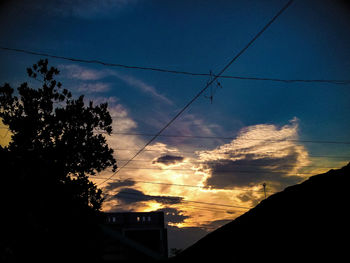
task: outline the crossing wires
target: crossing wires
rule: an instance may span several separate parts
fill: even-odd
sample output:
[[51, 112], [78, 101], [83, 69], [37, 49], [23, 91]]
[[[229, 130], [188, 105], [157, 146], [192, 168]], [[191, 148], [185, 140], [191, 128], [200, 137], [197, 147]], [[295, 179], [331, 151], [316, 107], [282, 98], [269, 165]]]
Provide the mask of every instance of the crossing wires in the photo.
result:
[[138, 151], [126, 162], [119, 169], [106, 179], [98, 184], [98, 186], [104, 183], [112, 178], [116, 174], [125, 167], [135, 158], [141, 153], [142, 153], [144, 149], [160, 136], [164, 130], [165, 130], [194, 102], [218, 79], [241, 55], [263, 34], [280, 15], [291, 5], [294, 0], [289, 0], [277, 13], [250, 41], [223, 67], [219, 73], [214, 75], [212, 79], [206, 84], [204, 88], [197, 93], [174, 117], [157, 133]]

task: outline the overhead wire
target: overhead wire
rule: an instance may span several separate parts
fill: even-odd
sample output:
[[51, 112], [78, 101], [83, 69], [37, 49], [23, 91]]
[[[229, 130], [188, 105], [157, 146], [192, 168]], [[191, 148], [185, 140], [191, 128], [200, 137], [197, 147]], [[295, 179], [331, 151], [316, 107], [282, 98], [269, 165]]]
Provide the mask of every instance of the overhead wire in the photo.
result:
[[[350, 144], [350, 142], [346, 141], [341, 141], [319, 140], [301, 140], [285, 139], [277, 140], [269, 139], [247, 138], [240, 138], [240, 140], [256, 141], [277, 142], [281, 142], [286, 141], [307, 143], [326, 144], [342, 144], [346, 145]], [[188, 138], [211, 139], [236, 139], [236, 137], [212, 136], [207, 136], [185, 135], [164, 135], [162, 134], [158, 137], [171, 137]], [[199, 150], [188, 151], [176, 149], [144, 149], [144, 151], [154, 152], [179, 153], [195, 153], [198, 151], [207, 152], [211, 150], [203, 150], [199, 149]], [[330, 155], [315, 155], [309, 154], [308, 157], [313, 158], [341, 158], [350, 159], [350, 156]], [[150, 136], [154, 136], [154, 134], [142, 133], [130, 133], [112, 132], [112, 134], [125, 135], [136, 136], [140, 135]], [[115, 148], [114, 151], [139, 151], [139, 149], [127, 148]], [[6, 129], [6, 133], [5, 136], [0, 136], [4, 138], [7, 134], [7, 133], [11, 131], [8, 127], [0, 127], [0, 129]], [[142, 162], [153, 161], [150, 159], [148, 160], [131, 160], [133, 161]], [[234, 151], [243, 155], [248, 153], [238, 151]], [[218, 152], [214, 154], [227, 154], [229, 153], [223, 152]], [[264, 152], [264, 154], [273, 153], [277, 153], [275, 152]], [[333, 168], [331, 167], [315, 167], [318, 168]], [[120, 161], [126, 162], [130, 160], [125, 160], [121, 159]], [[108, 134], [103, 132], [99, 132], [103, 134]], [[232, 151], [228, 152], [232, 154]]]
[[[158, 163], [158, 161], [153, 158], [154, 159], [139, 159], [135, 160], [134, 158], [133, 162], [141, 162], [148, 163], [152, 162], [152, 164], [158, 164], [156, 163], [163, 164], [160, 160]], [[330, 166], [322, 166], [310, 165], [307, 165], [302, 167], [303, 168], [325, 168], [334, 169], [334, 167]], [[189, 163], [191, 164], [207, 164], [216, 163], [216, 160], [211, 160], [213, 161], [195, 161]], [[253, 166], [260, 165], [256, 164], [240, 164], [238, 163], [234, 165], [246, 167], [247, 165], [248, 167]], [[295, 165], [282, 165], [279, 167], [295, 168]], [[123, 162], [128, 161], [128, 159], [120, 159], [116, 161]], [[186, 163], [181, 163], [181, 161], [178, 163], [175, 164], [188, 164]], [[173, 163], [169, 163], [170, 165]]]
[[[285, 141], [294, 142], [311, 143], [326, 144], [350, 144], [350, 142], [348, 141], [344, 141], [322, 140], [310, 140], [288, 139], [284, 139], [276, 140], [278, 139], [247, 138], [239, 138], [239, 140], [250, 141], [256, 141], [277, 142], [281, 142]], [[228, 136], [209, 136], [187, 135], [175, 135], [161, 134], [157, 136], [160, 137], [181, 138], [185, 138], [206, 139], [231, 139], [229, 140], [237, 139], [236, 137]], [[122, 135], [133, 136], [154, 136], [157, 134], [145, 133], [136, 133], [116, 132], [112, 132], [112, 134]], [[106, 132], [101, 132], [104, 133]]]
[[127, 69], [132, 69], [157, 72], [174, 74], [181, 75], [193, 76], [202, 77], [219, 77], [222, 79], [231, 79], [242, 80], [261, 81], [278, 82], [289, 83], [326, 83], [340, 85], [350, 85], [350, 80], [332, 79], [284, 79], [278, 78], [256, 77], [240, 76], [224, 75], [218, 76], [214, 74], [206, 73], [200, 73], [185, 71], [175, 70], [163, 68], [155, 67], [149, 67], [130, 65], [123, 64], [117, 63], [106, 62], [101, 60], [93, 59], [86, 59], [71, 57], [63, 56], [36, 51], [25, 49], [16, 48], [10, 47], [0, 46], [0, 50], [6, 51], [10, 51], [20, 53], [51, 58], [64, 60], [74, 62], [89, 64], [95, 64], [110, 67], [117, 67]]
[[[247, 209], [251, 209], [252, 207], [241, 206], [225, 204], [217, 203], [206, 202], [191, 200], [185, 199], [181, 199], [180, 203], [182, 202], [186, 202], [193, 203], [209, 205], [226, 207], [235, 208]], [[127, 192], [123, 191], [125, 192], [121, 192], [117, 193], [117, 195], [124, 194], [135, 196], [140, 196], [141, 200], [139, 201], [148, 201], [152, 199], [157, 199], [173, 197], [174, 196], [154, 196], [143, 194], [144, 193]], [[112, 196], [113, 195], [107, 194], [108, 196]], [[119, 197], [115, 195], [114, 195], [113, 197]], [[175, 196], [175, 198], [180, 198], [176, 196]], [[142, 200], [143, 197], [146, 200]], [[173, 204], [176, 205], [176, 204], [177, 203]]]
[[[185, 206], [187, 209], [188, 207], [193, 208], [199, 210], [209, 211], [214, 212], [233, 213], [235, 211], [230, 211], [230, 210], [217, 207], [198, 206], [197, 206], [185, 204], [176, 204], [176, 206]], [[128, 199], [132, 200], [143, 201], [136, 197], [128, 196], [122, 196], [123, 199]], [[167, 209], [165, 208], [161, 208], [158, 210]], [[120, 194], [122, 194], [121, 192]]]
[[216, 208], [201, 206], [197, 206], [191, 205], [185, 204], [187, 205], [182, 205], [185, 206], [187, 208], [195, 208], [197, 210], [201, 210], [215, 212], [232, 213], [234, 213], [234, 211], [232, 211], [225, 209]]
[[[323, 140], [311, 140], [289, 139], [283, 139], [249, 138], [239, 138], [239, 140], [248, 141], [254, 141], [277, 142], [285, 142], [283, 141], [292, 142], [308, 143], [323, 144], [342, 144], [346, 145], [350, 144], [350, 141], [345, 141]], [[237, 137], [229, 136], [212, 136], [190, 135], [183, 135], [165, 134], [161, 134], [157, 136], [159, 137], [180, 138], [208, 139], [215, 139], [232, 140], [237, 139]], [[140, 133], [118, 132], [111, 132], [111, 134], [130, 136], [156, 136], [156, 134], [148, 133]], [[109, 134], [106, 132], [99, 131], [96, 133], [103, 134]], [[6, 129], [10, 132], [10, 129], [6, 127], [0, 127], [0, 129]], [[128, 150], [130, 149], [126, 149], [124, 150]]]
[[[288, 171], [262, 171], [242, 170], [221, 170], [221, 169], [217, 171], [220, 173], [245, 173], [262, 174], [260, 173], [267, 174], [273, 174], [288, 173]], [[150, 170], [169, 171], [195, 171], [195, 169], [185, 168], [162, 168], [142, 167], [128, 167], [124, 169], [133, 170]], [[315, 174], [310, 172], [309, 173], [303, 172], [299, 172], [301, 173], [291, 174], [288, 175], [302, 175]]]
[[[187, 151], [181, 150], [175, 149], [177, 150], [169, 149], [145, 149], [144, 151], [154, 152], [173, 153], [186, 153], [193, 154], [199, 151], [205, 152], [209, 152], [211, 150], [199, 150]], [[308, 155], [308, 157], [315, 158], [345, 158], [350, 159], [350, 156], [330, 155]], [[130, 148], [132, 149], [120, 148], [115, 148], [114, 151], [137, 151], [140, 149], [136, 149]], [[223, 154], [228, 154], [228, 152], [225, 152], [221, 153], [214, 153], [218, 155]], [[277, 153], [275, 152], [264, 152], [264, 154], [269, 153]], [[241, 153], [244, 154], [246, 153]]]
[[[279, 168], [296, 168], [300, 169], [309, 168], [328, 169], [337, 169], [336, 167], [332, 166], [324, 166], [310, 165], [306, 165], [301, 167], [297, 167], [294, 165], [280, 165]], [[258, 166], [261, 167], [262, 165], [254, 163], [250, 164], [231, 163], [232, 166], [243, 167], [254, 167]], [[216, 161], [221, 161], [220, 159], [218, 160], [197, 162], [195, 161], [190, 163], [191, 165], [196, 164], [201, 164], [206, 165], [215, 164], [218, 162]], [[153, 167], [161, 170], [179, 170], [177, 169], [195, 171], [195, 169], [193, 168], [173, 168], [169, 167], [165, 168], [161, 167]], [[148, 162], [153, 161], [155, 160], [133, 160], [133, 162]], [[120, 162], [124, 161], [128, 161], [126, 160], [116, 160]], [[283, 170], [279, 170], [280, 172], [284, 172]], [[148, 167], [151, 168], [153, 168], [152, 167]], [[224, 161], [226, 160], [221, 160]], [[139, 167], [134, 167], [137, 168]]]
[[[194, 188], [207, 189], [211, 189], [211, 187], [197, 185], [181, 184], [172, 183], [147, 181], [130, 179], [129, 178], [130, 182], [131, 182], [147, 184], [152, 184], [161, 185], [172, 186], [185, 187]], [[237, 189], [233, 188], [222, 188], [225, 190], [236, 191], [255, 192], [264, 192], [264, 190], [263, 189], [259, 190], [254, 189], [238, 188]], [[97, 180], [101, 179], [105, 179], [105, 177], [90, 177], [90, 179], [97, 179]], [[118, 179], [112, 179], [110, 180], [117, 181], [115, 180], [122, 182], [122, 180]], [[277, 192], [266, 190], [266, 192], [272, 193], [276, 193]]]

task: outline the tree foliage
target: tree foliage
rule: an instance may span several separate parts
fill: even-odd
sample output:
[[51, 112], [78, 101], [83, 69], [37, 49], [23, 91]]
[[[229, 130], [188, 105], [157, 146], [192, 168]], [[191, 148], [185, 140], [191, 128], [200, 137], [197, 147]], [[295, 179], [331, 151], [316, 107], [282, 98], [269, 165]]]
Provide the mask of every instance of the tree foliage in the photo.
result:
[[[96, 224], [103, 199], [100, 190], [88, 179], [88, 175], [93, 175], [109, 167], [116, 169], [116, 161], [113, 156], [113, 151], [108, 145], [105, 138], [100, 132], [110, 134], [112, 130], [112, 120], [107, 108], [107, 103], [96, 105], [91, 101], [85, 106], [83, 95], [75, 99], [67, 89], [62, 88], [62, 84], [54, 79], [59, 73], [58, 69], [48, 66], [48, 60], [42, 60], [27, 69], [28, 76], [40, 82], [41, 87], [35, 89], [29, 87], [28, 83], [21, 84], [16, 91], [7, 83], [0, 87], [0, 116], [4, 124], [8, 126], [13, 136], [9, 145], [5, 147], [0, 146], [1, 170], [1, 178], [4, 188], [1, 195], [2, 206], [7, 209], [6, 222], [11, 227], [1, 239], [2, 255], [17, 257], [23, 252], [33, 253], [33, 247], [28, 248], [28, 235], [36, 236], [35, 240], [46, 248], [46, 254], [55, 253], [59, 248], [62, 253], [70, 251], [76, 254], [83, 251], [87, 252], [92, 245], [96, 233], [92, 230]], [[50, 246], [47, 240], [55, 244]]]

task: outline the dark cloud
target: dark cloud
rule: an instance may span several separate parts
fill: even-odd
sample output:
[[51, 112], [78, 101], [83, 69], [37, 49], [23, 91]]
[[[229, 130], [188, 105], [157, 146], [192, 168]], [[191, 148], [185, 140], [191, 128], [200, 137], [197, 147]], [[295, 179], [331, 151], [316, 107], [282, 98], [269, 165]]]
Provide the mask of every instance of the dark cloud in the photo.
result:
[[158, 160], [153, 161], [153, 164], [157, 163], [161, 163], [166, 165], [175, 164], [184, 160], [184, 157], [180, 156], [170, 155], [164, 155], [160, 157], [156, 159]]
[[214, 188], [229, 188], [251, 186], [268, 182], [272, 183], [276, 186], [283, 187], [300, 182], [303, 178], [295, 175], [287, 175], [287, 173], [291, 171], [293, 166], [297, 164], [298, 158], [298, 152], [292, 152], [284, 157], [270, 157], [260, 158], [253, 154], [245, 155], [245, 159], [234, 160], [226, 159], [212, 160], [204, 164], [204, 168], [210, 169], [211, 175], [205, 182], [206, 186], [210, 186]]
[[124, 188], [115, 195], [114, 194], [113, 199], [117, 199], [125, 204], [129, 204], [148, 201], [155, 201], [159, 203], [166, 204], [176, 204], [181, 203], [183, 199], [182, 197], [170, 196], [159, 196], [147, 195], [145, 194], [141, 191], [135, 189], [129, 188]]
[[180, 223], [184, 222], [185, 219], [189, 218], [189, 216], [183, 215], [183, 211], [179, 210], [175, 208], [167, 207], [168, 208], [164, 208], [157, 210], [157, 212], [160, 211], [164, 212], [165, 220], [166, 224], [171, 223]]
[[245, 202], [250, 202], [253, 198], [253, 193], [252, 191], [248, 191], [242, 194], [237, 195], [237, 197], [240, 201]]
[[115, 189], [121, 187], [129, 187], [135, 185], [135, 181], [134, 181], [130, 179], [125, 179], [127, 180], [120, 180], [113, 182], [109, 182], [107, 186], [103, 189], [106, 191], [114, 190]]

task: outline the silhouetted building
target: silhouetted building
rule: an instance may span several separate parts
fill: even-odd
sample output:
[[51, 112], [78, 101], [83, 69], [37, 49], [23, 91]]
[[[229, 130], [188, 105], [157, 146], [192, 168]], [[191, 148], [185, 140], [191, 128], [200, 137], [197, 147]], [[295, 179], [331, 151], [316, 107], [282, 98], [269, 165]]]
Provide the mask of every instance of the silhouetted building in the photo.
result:
[[104, 261], [124, 260], [147, 259], [162, 259], [167, 258], [168, 254], [167, 239], [167, 231], [164, 225], [164, 212], [122, 212], [118, 213], [105, 213], [105, 223], [102, 227], [105, 236], [104, 241]]

